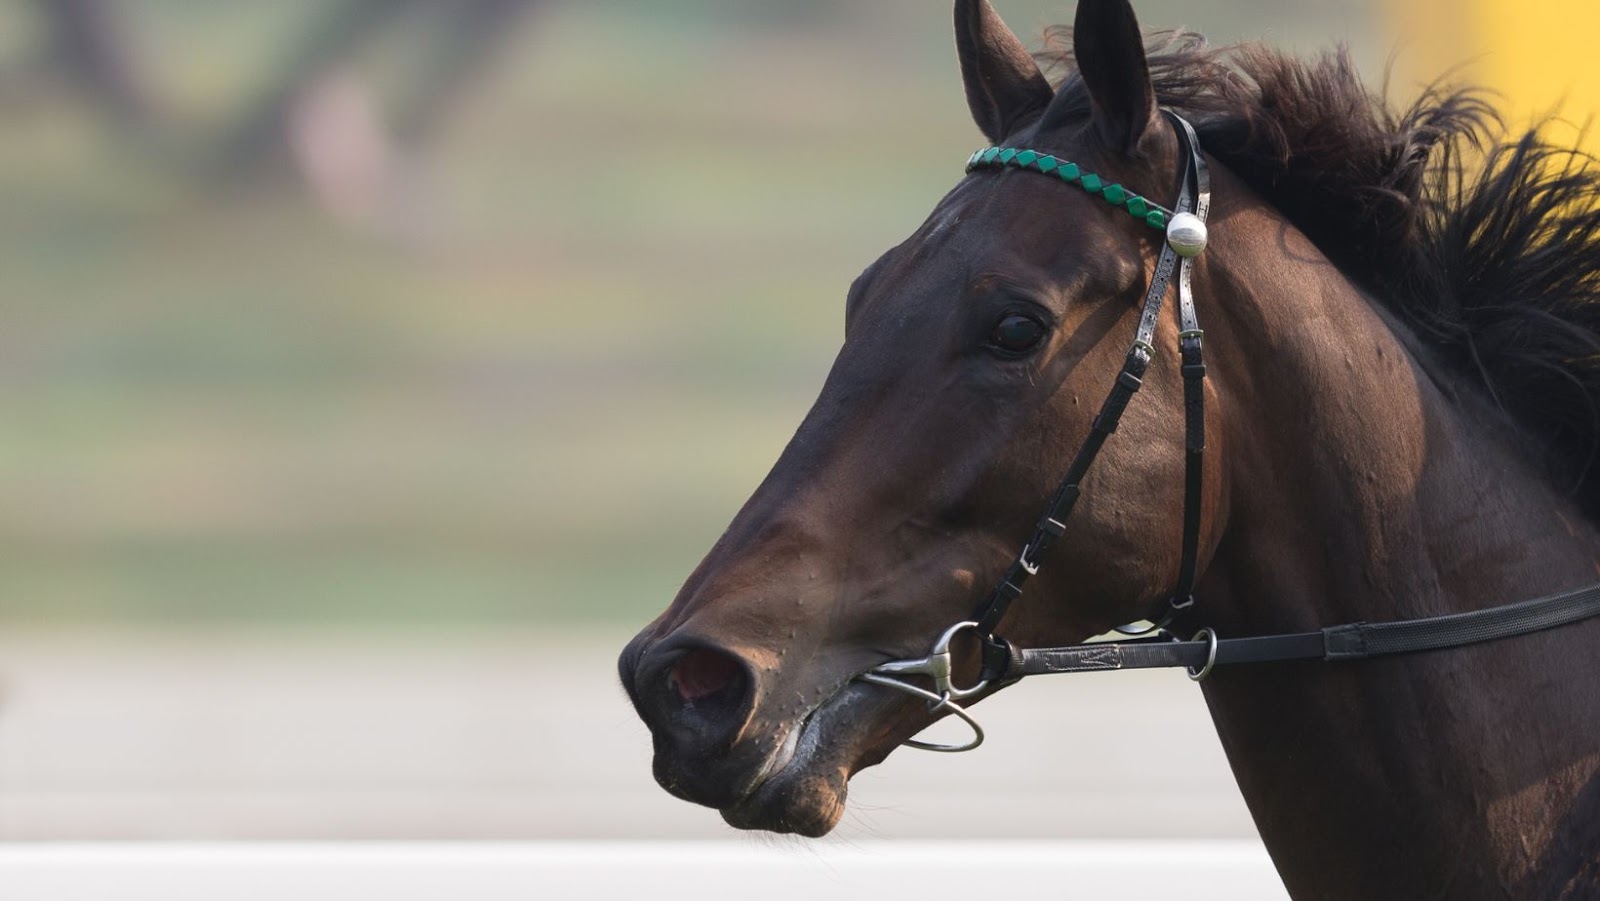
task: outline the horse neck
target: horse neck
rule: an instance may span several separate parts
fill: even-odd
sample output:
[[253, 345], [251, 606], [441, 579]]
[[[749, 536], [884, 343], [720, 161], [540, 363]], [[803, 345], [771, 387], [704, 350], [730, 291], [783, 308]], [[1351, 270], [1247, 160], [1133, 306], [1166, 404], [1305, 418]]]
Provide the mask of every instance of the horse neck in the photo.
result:
[[1222, 227], [1271, 236], [1265, 241], [1222, 242], [1206, 273], [1223, 299], [1206, 309], [1208, 356], [1222, 425], [1213, 451], [1222, 458], [1225, 497], [1208, 588], [1228, 597], [1219, 611], [1231, 625], [1253, 628], [1315, 627], [1355, 618], [1398, 619], [1477, 609], [1595, 582], [1600, 542], [1595, 528], [1540, 468], [1537, 447], [1473, 389], [1423, 360], [1426, 354], [1391, 317], [1348, 282], [1302, 235], [1262, 208], [1238, 212]]
[[[1225, 461], [1213, 557], [1199, 588], [1200, 617], [1226, 637], [1472, 610], [1552, 593], [1595, 582], [1600, 545], [1595, 530], [1535, 467], [1509, 429], [1470, 391], [1436, 381], [1398, 327], [1338, 274], [1305, 238], [1263, 208], [1240, 208], [1215, 217], [1213, 232], [1264, 235], [1264, 240], [1215, 240], [1198, 293], [1206, 304], [1208, 362], [1220, 420], [1209, 449]], [[1291, 890], [1317, 896], [1418, 897], [1454, 887], [1499, 884], [1520, 895], [1534, 879], [1568, 865], [1549, 856], [1565, 832], [1600, 820], [1600, 781], [1591, 782], [1600, 752], [1596, 622], [1484, 646], [1352, 664], [1286, 664], [1217, 672], [1204, 688], [1218, 731], [1264, 839]]]

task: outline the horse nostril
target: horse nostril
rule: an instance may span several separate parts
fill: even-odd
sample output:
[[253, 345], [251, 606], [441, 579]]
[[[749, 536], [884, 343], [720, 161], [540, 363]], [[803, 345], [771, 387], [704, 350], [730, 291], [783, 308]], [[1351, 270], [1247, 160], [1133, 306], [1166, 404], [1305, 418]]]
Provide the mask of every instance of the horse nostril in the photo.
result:
[[683, 655], [669, 670], [668, 682], [680, 700], [687, 704], [699, 702], [720, 694], [735, 697], [743, 697], [744, 670], [737, 659], [726, 653], [706, 648], [696, 648]]
[[671, 753], [685, 757], [702, 757], [724, 751], [736, 742], [753, 712], [758, 686], [757, 677], [744, 657], [695, 636], [677, 636], [658, 643], [640, 658], [634, 674], [635, 704], [661, 745], [672, 749]]

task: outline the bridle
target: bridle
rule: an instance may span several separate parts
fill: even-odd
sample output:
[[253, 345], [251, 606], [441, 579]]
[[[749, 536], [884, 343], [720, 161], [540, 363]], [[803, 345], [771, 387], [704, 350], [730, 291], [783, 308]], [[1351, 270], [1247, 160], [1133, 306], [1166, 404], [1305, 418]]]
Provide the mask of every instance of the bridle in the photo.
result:
[[[1405, 621], [1345, 624], [1308, 632], [1221, 640], [1212, 628], [1201, 628], [1185, 642], [1167, 631], [1177, 613], [1192, 608], [1201, 528], [1204, 436], [1204, 385], [1203, 338], [1193, 301], [1191, 264], [1206, 246], [1210, 190], [1207, 166], [1194, 127], [1174, 111], [1162, 110], [1179, 139], [1181, 175], [1176, 202], [1171, 210], [1057, 157], [1027, 148], [989, 147], [969, 158], [966, 171], [1013, 168], [1048, 176], [1077, 187], [1125, 211], [1166, 235], [1143, 302], [1138, 328], [1124, 362], [1083, 443], [1020, 553], [969, 618], [946, 628], [926, 657], [886, 661], [855, 678], [923, 698], [933, 713], [947, 711], [967, 723], [974, 736], [962, 745], [907, 739], [906, 745], [926, 750], [960, 753], [980, 746], [984, 731], [959, 701], [1031, 675], [1158, 667], [1186, 667], [1192, 680], [1205, 680], [1216, 666], [1311, 659], [1340, 661], [1455, 647], [1531, 633], [1600, 615], [1600, 584], [1542, 598], [1470, 612]], [[1061, 535], [1080, 495], [1082, 480], [1139, 387], [1156, 349], [1151, 342], [1175, 270], [1177, 274], [1178, 347], [1184, 384], [1185, 476], [1181, 558], [1176, 587], [1144, 627], [1120, 626], [1118, 632], [1139, 637], [1124, 641], [1096, 641], [1056, 648], [1018, 649], [994, 631]], [[976, 683], [963, 687], [953, 683], [950, 645], [957, 635], [969, 630], [981, 641], [982, 667]], [[932, 680], [932, 690], [905, 680], [922, 675]]]

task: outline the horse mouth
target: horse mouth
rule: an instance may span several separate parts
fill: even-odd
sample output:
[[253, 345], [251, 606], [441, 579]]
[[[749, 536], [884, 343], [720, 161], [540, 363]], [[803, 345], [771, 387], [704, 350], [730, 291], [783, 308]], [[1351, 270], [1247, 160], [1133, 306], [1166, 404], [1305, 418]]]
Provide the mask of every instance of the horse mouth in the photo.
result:
[[794, 725], [742, 798], [720, 811], [725, 821], [736, 828], [821, 837], [835, 826], [844, 812], [849, 779], [857, 772], [881, 762], [908, 737], [928, 723], [917, 703], [907, 704], [904, 696], [860, 681], [851, 681]]

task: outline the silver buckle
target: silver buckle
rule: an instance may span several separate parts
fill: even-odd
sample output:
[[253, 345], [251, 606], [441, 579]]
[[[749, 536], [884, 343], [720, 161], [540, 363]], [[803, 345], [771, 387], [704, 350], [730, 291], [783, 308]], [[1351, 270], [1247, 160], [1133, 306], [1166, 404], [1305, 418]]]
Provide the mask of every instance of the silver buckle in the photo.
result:
[[1039, 564], [1029, 559], [1029, 554], [1032, 549], [1031, 543], [1025, 545], [1020, 553], [1017, 561], [1030, 576], [1037, 575], [1039, 568]]

